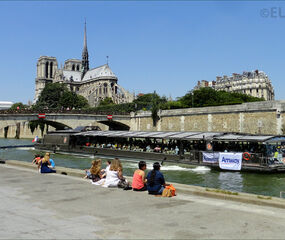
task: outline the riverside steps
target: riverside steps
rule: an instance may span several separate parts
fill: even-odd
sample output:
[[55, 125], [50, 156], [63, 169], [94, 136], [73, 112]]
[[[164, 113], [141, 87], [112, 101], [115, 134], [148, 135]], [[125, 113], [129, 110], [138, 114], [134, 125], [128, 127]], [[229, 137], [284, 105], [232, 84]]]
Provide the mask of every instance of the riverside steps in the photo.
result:
[[177, 239], [218, 239], [222, 238], [237, 239], [284, 239], [285, 211], [285, 200], [276, 198], [268, 198], [251, 194], [238, 193], [238, 195], [222, 192], [216, 190], [174, 183], [178, 196], [171, 198], [154, 197], [144, 192], [123, 191], [122, 189], [112, 188], [108, 189], [93, 185], [83, 178], [84, 170], [57, 167], [58, 174], [39, 174], [36, 170], [36, 166], [25, 162], [7, 160], [5, 164], [0, 164], [0, 213], [1, 217], [0, 232], [0, 238], [11, 239], [18, 238], [22, 239], [55, 238], [73, 239], [78, 238], [88, 239], [93, 238], [122, 239], [128, 238], [135, 239], [152, 239], [156, 238]]

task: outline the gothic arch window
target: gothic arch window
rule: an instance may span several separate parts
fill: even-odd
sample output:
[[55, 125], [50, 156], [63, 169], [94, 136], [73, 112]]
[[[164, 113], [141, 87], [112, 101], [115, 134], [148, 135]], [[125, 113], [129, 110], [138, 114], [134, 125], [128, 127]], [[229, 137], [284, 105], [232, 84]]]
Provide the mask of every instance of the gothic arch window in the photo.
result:
[[50, 78], [54, 77], [53, 76], [53, 62], [51, 62], [50, 65]]
[[115, 88], [115, 94], [117, 94], [118, 87], [116, 85]]
[[45, 77], [48, 78], [48, 70], [49, 64], [50, 63], [46, 62], [45, 67]]
[[107, 83], [104, 83], [104, 94], [107, 94], [108, 90], [107, 92]]
[[99, 87], [99, 95], [103, 94], [102, 93], [102, 89], [103, 88]]
[[79, 65], [77, 65], [77, 71], [79, 71]]
[[72, 71], [75, 71], [75, 65], [73, 63], [72, 67]]

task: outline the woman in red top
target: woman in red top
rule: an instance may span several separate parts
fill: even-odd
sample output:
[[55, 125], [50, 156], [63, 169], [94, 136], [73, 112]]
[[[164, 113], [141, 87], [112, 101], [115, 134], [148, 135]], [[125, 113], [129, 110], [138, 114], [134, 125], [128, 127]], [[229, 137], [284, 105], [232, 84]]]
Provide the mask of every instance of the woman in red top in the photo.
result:
[[144, 161], [140, 161], [138, 165], [139, 167], [139, 169], [138, 169], [134, 172], [132, 184], [132, 187], [134, 191], [145, 191], [147, 190], [146, 183], [145, 171], [146, 169], [146, 162]]

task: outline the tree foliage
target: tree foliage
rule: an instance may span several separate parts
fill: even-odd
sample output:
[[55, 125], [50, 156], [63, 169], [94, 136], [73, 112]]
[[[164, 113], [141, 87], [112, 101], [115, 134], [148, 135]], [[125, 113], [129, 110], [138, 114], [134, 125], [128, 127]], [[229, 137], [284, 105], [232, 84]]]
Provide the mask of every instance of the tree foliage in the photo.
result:
[[34, 108], [43, 109], [47, 108], [50, 109], [62, 109], [60, 108], [78, 109], [88, 107], [88, 101], [82, 96], [76, 94], [76, 93], [69, 91], [65, 85], [60, 83], [48, 83], [45, 87], [41, 93], [38, 100], [35, 105]]
[[100, 101], [99, 106], [103, 106], [115, 104], [114, 103], [112, 99], [113, 98], [108, 97], [104, 99], [105, 100]]
[[14, 103], [10, 108], [11, 110], [15, 110], [28, 108], [29, 107], [21, 102], [16, 102], [18, 103]]

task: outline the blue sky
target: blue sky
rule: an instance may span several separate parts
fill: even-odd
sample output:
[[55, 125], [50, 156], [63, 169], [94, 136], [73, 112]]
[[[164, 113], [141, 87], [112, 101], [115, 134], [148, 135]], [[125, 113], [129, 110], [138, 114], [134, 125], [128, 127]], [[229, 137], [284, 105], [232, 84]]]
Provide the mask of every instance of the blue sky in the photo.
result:
[[34, 93], [37, 59], [42, 55], [53, 56], [57, 58], [59, 65], [69, 58], [81, 58], [83, 39], [84, 19], [87, 19], [87, 32], [90, 67], [92, 68], [106, 63], [106, 56], [109, 56], [110, 67], [119, 79], [119, 84], [131, 92], [140, 93], [146, 93], [156, 91], [161, 95], [174, 98], [184, 95], [195, 86], [198, 80], [215, 80], [217, 75], [228, 75], [257, 69], [265, 71], [269, 76], [274, 87], [277, 100], [284, 99], [285, 39], [285, 2], [261, 1], [246, 2], [206, 1], [199, 2], [191, 1], [174, 2], [164, 1], [153, 2], [147, 1], [140, 2], [136, 1], [109, 2], [97, 1], [27, 2], [1, 1], [0, 6], [0, 23], [1, 29], [0, 45], [1, 49], [0, 66], [0, 101], [26, 102], [34, 98]]

